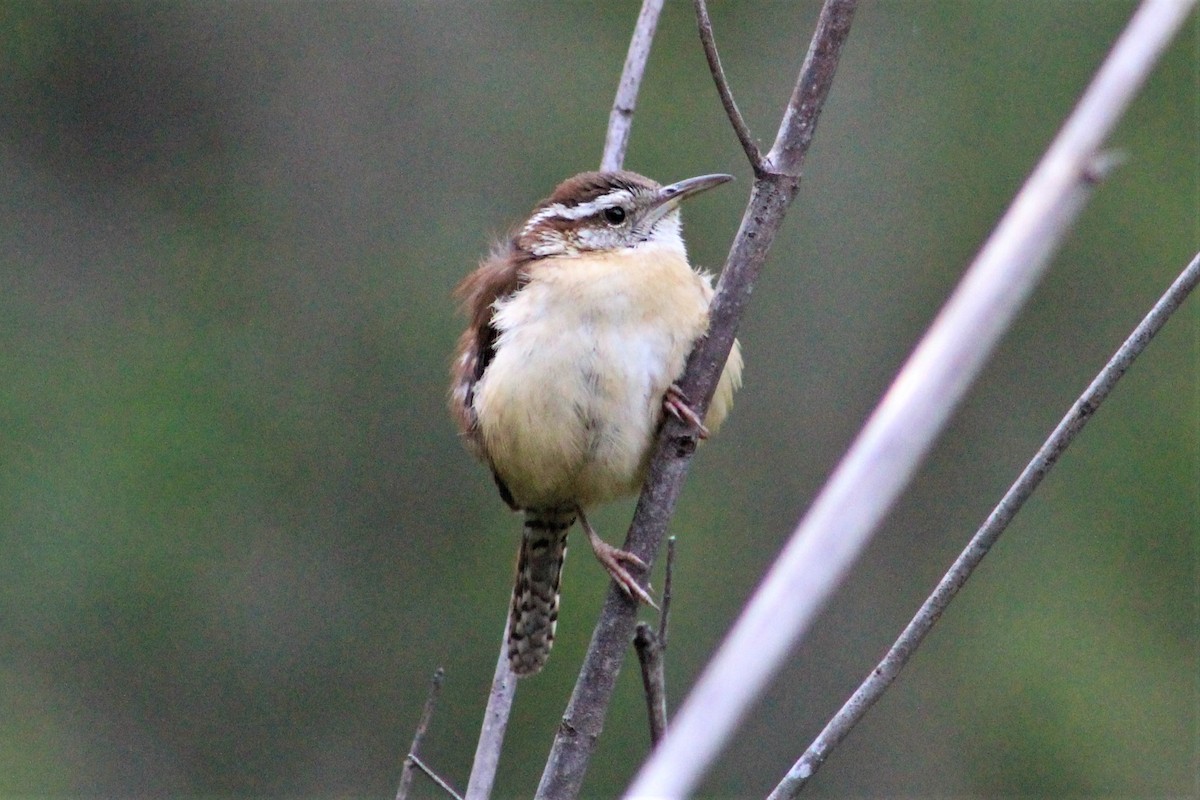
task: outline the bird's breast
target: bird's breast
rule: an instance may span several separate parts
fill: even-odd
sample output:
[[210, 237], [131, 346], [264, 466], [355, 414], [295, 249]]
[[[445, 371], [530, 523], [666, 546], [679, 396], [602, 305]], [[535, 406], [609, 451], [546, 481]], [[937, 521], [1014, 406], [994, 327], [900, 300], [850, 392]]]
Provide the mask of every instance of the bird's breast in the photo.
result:
[[538, 262], [526, 287], [498, 303], [492, 323], [498, 331], [494, 357], [475, 389], [474, 404], [485, 453], [519, 505], [527, 507], [586, 506], [637, 490], [640, 486], [666, 388], [681, 374], [689, 349], [706, 328], [709, 291], [706, 279], [695, 273], [681, 253], [652, 251], [554, 259]]

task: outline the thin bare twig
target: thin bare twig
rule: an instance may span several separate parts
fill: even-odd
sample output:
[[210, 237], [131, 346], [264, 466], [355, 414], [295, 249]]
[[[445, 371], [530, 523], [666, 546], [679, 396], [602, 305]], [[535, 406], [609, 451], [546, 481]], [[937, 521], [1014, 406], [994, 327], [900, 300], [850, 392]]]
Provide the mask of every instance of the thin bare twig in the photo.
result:
[[651, 745], [655, 747], [661, 739], [666, 729], [667, 713], [666, 705], [665, 674], [663, 659], [663, 650], [657, 636], [648, 623], [638, 622], [633, 641], [639, 660], [647, 706]]
[[826, 726], [769, 796], [768, 800], [794, 799], [832, 751], [849, 733], [892, 683], [949, 604], [1015, 516], [1133, 362], [1200, 281], [1200, 258], [1198, 254], [1125, 341], [1063, 418], [982, 525], [881, 661]]
[[694, 0], [694, 6], [701, 43], [720, 98], [732, 127], [756, 175], [760, 175], [764, 167], [762, 154], [736, 104], [723, 69], [715, 42], [707, 5], [705, 0]]
[[631, 40], [625, 64], [611, 112], [600, 170], [617, 170], [622, 168], [629, 138], [638, 94], [664, 0], [644, 0]]
[[669, 613], [672, 595], [676, 550], [676, 536], [670, 536], [667, 540], [667, 550], [664, 580], [664, 585], [657, 637], [660, 648], [665, 652], [668, 642]]
[[[806, 152], [803, 138], [799, 147], [791, 147], [771, 163], [783, 166], [784, 171], [770, 171], [757, 179], [710, 308], [710, 329], [690, 355], [680, 387], [703, 417], [729, 354], [739, 320], [782, 219], [799, 189], [799, 169]], [[637, 608], [618, 588], [610, 587], [570, 701], [558, 730], [536, 797], [540, 800], [559, 800], [578, 796], [586, 769], [603, 725], [615, 682], [634, 628]], [[652, 565], [663, 539], [695, 447], [695, 435], [669, 416], [659, 435], [656, 451], [623, 548]], [[857, 0], [826, 0], [814, 39], [801, 71], [785, 118], [791, 126], [811, 133], [823, 106]], [[781, 129], [779, 139], [790, 143], [796, 140], [796, 134]], [[800, 96], [805, 106], [793, 110]], [[672, 739], [669, 731], [662, 744]]]
[[[809, 510], [673, 720], [670, 730], [636, 779], [627, 796], [667, 798], [685, 797], [695, 786], [849, 568], [909, 480], [996, 343], [1016, 315], [1091, 190], [1098, 150], [1191, 8], [1188, 0], [1146, 0], [1136, 13], [1078, 105], [953, 294]], [[788, 159], [792, 146], [803, 147], [804, 137], [780, 136], [767, 160]], [[684, 382], [683, 391], [693, 397], [699, 395]], [[803, 102], [794, 113], [803, 115]]]
[[428, 777], [454, 800], [463, 800], [462, 796], [457, 793], [452, 786], [438, 775], [416, 755], [410, 753], [407, 758], [407, 762], [412, 764]]
[[[601, 163], [602, 170], [616, 170], [622, 167], [629, 137], [637, 97], [664, 0], [645, 0], [636, 23], [611, 113]], [[507, 654], [508, 616], [506, 607], [504, 631], [482, 727], [468, 784], [466, 800], [487, 800], [491, 795], [518, 679], [511, 671]]]
[[406, 756], [399, 786], [396, 795], [396, 800], [405, 800], [410, 792], [413, 779], [414, 766], [419, 767], [440, 782], [441, 779], [434, 776], [419, 760], [417, 754], [431, 722], [437, 700], [444, 680], [445, 672], [442, 667], [438, 667], [433, 676], [428, 694], [409, 750]]
[[658, 632], [653, 631], [648, 623], [638, 622], [634, 638], [634, 646], [639, 658], [647, 704], [651, 742], [654, 747], [661, 739], [667, 725], [667, 707], [665, 683], [665, 656], [674, 567], [676, 538], [672, 536], [668, 538], [663, 597]]

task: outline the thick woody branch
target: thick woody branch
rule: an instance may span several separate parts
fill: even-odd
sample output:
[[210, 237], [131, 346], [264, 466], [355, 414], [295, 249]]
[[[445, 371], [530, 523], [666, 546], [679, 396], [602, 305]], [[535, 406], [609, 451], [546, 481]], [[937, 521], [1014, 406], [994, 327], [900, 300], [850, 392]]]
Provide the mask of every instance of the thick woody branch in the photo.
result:
[[[644, 0], [633, 34], [611, 113], [601, 163], [601, 170], [616, 170], [622, 167], [627, 146], [637, 97], [664, 0]], [[466, 794], [466, 800], [488, 800], [492, 790], [517, 684], [517, 678], [511, 671], [507, 654], [508, 617], [506, 608], [505, 624], [491, 688]]]
[[[667, 734], [629, 790], [629, 797], [678, 798], [689, 794], [850, 567], [917, 468], [1004, 330], [1009, 326], [1045, 268], [1049, 258], [1082, 207], [1095, 181], [1100, 147], [1190, 9], [1188, 0], [1146, 0], [1136, 13], [1079, 104], [817, 498], [681, 708]], [[785, 169], [802, 154], [808, 136], [781, 133], [767, 160]], [[794, 101], [787, 117], [803, 117], [807, 91], [798, 85], [799, 104]]]
[[789, 800], [796, 797], [833, 750], [849, 733], [894, 681], [939, 618], [1021, 508], [1128, 369], [1200, 281], [1200, 257], [1199, 253], [1126, 340], [1060, 422], [975, 534], [882, 660], [837, 713], [769, 796], [767, 800]]
[[[776, 232], [799, 187], [798, 171], [807, 145], [789, 150], [782, 162], [795, 170], [789, 174], [767, 174], [755, 181], [749, 202], [710, 308], [710, 331], [692, 352], [680, 387], [703, 417], [733, 342], [737, 324]], [[634, 630], [637, 606], [615, 587], [610, 587], [573, 693], [553, 745], [536, 797], [542, 800], [577, 797], [590, 757], [600, 734], [619, 670]], [[694, 435], [669, 415], [662, 430], [624, 547], [651, 566], [664, 537], [696, 445]], [[829, 88], [856, 0], [826, 0], [820, 19], [846, 20], [844, 25], [820, 24], [799, 76], [792, 103], [798, 95], [814, 98], [801, 109], [789, 110], [783, 126], [807, 130], [809, 142]], [[799, 136], [782, 128], [777, 140], [791, 141]], [[836, 41], [817, 41], [823, 37], [842, 37]]]
[[843, 2], [826, 2], [819, 16], [812, 42], [771, 150], [766, 157], [766, 169], [799, 178], [803, 164], [815, 132], [820, 109], [826, 100], [857, 5], [857, 0]]

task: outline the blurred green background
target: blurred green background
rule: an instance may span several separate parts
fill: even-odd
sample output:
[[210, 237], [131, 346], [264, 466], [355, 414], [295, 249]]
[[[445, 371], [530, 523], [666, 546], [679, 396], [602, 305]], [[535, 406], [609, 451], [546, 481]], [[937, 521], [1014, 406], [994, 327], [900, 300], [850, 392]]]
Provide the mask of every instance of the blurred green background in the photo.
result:
[[[391, 796], [434, 667], [449, 675], [424, 755], [457, 786], [464, 786], [506, 609], [519, 524], [459, 443], [444, 410], [446, 368], [459, 325], [449, 292], [490, 244], [564, 177], [596, 165], [636, 3], [6, 3], [0, 7], [0, 781], [3, 796]], [[893, 2], [860, 9], [793, 208], [741, 329], [748, 377], [731, 421], [697, 459], [671, 531], [680, 537], [668, 684], [676, 703], [1084, 87], [1131, 11], [1133, 2]], [[815, 779], [813, 796], [1189, 796], [1197, 790], [1199, 297], [1169, 324], [1027, 507], [896, 685]], [[1128, 160], [1097, 193], [1042, 284], [911, 489], [702, 790], [710, 797], [763, 796], [867, 672], [1048, 431], [1198, 247], [1198, 22], [1192, 18], [1111, 141]], [[720, 267], [751, 181], [710, 83], [688, 3], [671, 0], [663, 17], [635, 119], [628, 166], [664, 181], [723, 170], [740, 180], [687, 206], [692, 259]], [[606, 586], [603, 574], [576, 543], [566, 574], [558, 645], [545, 673], [521, 684], [496, 794], [531, 796]], [[810, 38], [816, 2], [713, 3], [713, 20], [732, 85], [754, 131], [768, 144]], [[585, 794], [610, 797], [626, 785], [648, 747], [639, 679], [628, 661]], [[633, 503], [610, 506], [593, 519], [611, 542], [621, 540]]]

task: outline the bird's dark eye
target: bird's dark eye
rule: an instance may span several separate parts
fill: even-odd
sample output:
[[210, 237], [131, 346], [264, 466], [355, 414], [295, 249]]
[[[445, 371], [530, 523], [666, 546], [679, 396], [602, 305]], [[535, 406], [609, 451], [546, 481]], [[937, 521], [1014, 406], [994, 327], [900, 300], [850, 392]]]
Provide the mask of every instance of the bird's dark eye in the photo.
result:
[[613, 206], [603, 210], [602, 214], [606, 222], [612, 225], [620, 225], [626, 219], [626, 213], [624, 209], [619, 206]]

